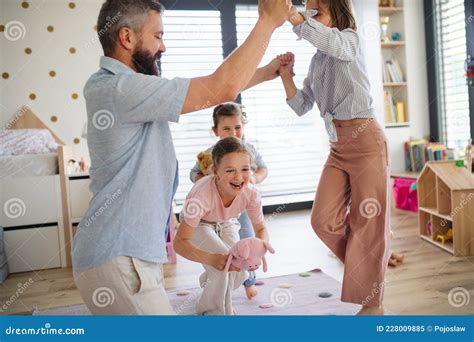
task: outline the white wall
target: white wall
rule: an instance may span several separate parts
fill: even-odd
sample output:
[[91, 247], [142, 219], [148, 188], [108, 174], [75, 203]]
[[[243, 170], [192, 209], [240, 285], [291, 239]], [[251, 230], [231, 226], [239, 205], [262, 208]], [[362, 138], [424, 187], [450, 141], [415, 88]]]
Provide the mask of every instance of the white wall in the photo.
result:
[[[0, 111], [2, 115], [1, 122], [2, 126], [22, 105], [29, 105], [38, 116], [51, 127], [66, 144], [75, 146], [78, 156], [85, 155], [87, 151], [86, 141], [81, 136], [86, 117], [85, 102], [83, 96], [83, 87], [90, 75], [98, 69], [99, 58], [102, 53], [95, 29], [97, 17], [102, 1], [90, 0], [76, 0], [74, 9], [69, 7], [69, 1], [56, 0], [40, 1], [24, 1], [29, 4], [27, 8], [22, 8], [22, 1], [12, 0], [1, 0], [0, 24], [5, 26], [5, 32], [0, 34], [0, 75], [6, 72], [10, 75], [8, 79], [0, 78]], [[16, 31], [6, 30], [16, 20]], [[25, 48], [31, 48], [32, 54], [25, 54]], [[29, 95], [36, 94], [36, 100], [30, 100]], [[53, 33], [47, 30], [48, 25], [54, 27]], [[70, 47], [77, 49], [74, 54], [69, 52]], [[78, 94], [78, 100], [71, 98], [74, 93]], [[55, 77], [49, 76], [50, 70], [56, 73]], [[58, 117], [56, 123], [51, 120], [52, 116]], [[79, 144], [74, 144], [75, 138], [79, 139]]]

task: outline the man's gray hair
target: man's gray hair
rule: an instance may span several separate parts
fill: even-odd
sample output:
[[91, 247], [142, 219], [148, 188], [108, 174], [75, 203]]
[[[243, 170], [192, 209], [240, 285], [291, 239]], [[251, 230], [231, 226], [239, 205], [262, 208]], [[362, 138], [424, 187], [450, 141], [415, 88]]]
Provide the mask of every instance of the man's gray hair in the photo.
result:
[[106, 0], [100, 11], [97, 24], [97, 30], [100, 42], [104, 51], [104, 55], [111, 56], [114, 52], [119, 33], [122, 28], [127, 27], [136, 32], [141, 32], [148, 16], [149, 11], [153, 10], [163, 14], [164, 6], [157, 0]]

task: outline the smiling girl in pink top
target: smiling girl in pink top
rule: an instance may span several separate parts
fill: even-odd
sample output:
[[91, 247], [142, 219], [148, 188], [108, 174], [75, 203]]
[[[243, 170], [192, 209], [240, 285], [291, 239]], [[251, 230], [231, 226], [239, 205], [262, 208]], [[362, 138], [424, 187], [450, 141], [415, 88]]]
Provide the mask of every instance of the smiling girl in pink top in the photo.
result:
[[265, 225], [260, 196], [256, 189], [249, 183], [251, 175], [252, 155], [246, 146], [237, 138], [230, 137], [220, 140], [214, 147], [212, 153], [214, 174], [203, 178], [194, 185], [187, 197], [181, 214], [182, 220], [174, 241], [174, 245], [177, 253], [190, 260], [202, 263], [205, 271], [200, 277], [200, 282], [203, 292], [197, 307], [197, 313], [203, 315], [229, 315], [234, 314], [232, 306], [232, 292], [242, 284], [246, 277], [246, 273], [234, 268], [229, 272], [224, 272], [229, 250], [239, 239], [238, 231], [240, 227], [237, 220], [242, 211], [247, 210], [257, 238], [268, 241], [268, 235]]

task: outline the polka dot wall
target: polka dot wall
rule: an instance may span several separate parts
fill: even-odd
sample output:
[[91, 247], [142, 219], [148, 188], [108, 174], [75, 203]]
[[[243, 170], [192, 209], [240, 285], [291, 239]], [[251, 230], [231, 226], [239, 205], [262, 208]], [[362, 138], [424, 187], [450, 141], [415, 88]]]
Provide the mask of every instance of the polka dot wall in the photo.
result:
[[90, 75], [98, 70], [99, 60], [102, 52], [95, 27], [102, 0], [88, 0], [69, 1], [61, 0], [31, 0], [26, 1], [12, 0], [0, 0], [0, 122], [3, 126], [21, 106], [28, 105], [66, 144], [75, 146], [77, 153], [87, 155], [87, 143], [81, 136], [86, 119], [86, 111], [83, 93], [83, 88]]

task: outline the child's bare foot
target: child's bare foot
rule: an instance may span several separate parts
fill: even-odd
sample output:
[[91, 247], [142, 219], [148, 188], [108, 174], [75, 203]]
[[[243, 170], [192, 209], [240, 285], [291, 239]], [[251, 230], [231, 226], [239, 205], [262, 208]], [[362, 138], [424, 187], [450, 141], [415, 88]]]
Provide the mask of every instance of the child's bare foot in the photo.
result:
[[393, 253], [392, 253], [391, 257], [396, 259], [398, 262], [399, 263], [403, 263], [404, 259], [404, 255], [400, 255]]
[[258, 293], [258, 291], [255, 285], [250, 285], [252, 286], [245, 287], [246, 294], [249, 300], [252, 300]]
[[392, 267], [396, 267], [404, 261], [404, 257], [403, 255], [399, 255], [394, 253], [391, 253], [389, 260], [388, 265]]
[[355, 315], [373, 315], [375, 316], [384, 315], [384, 308], [382, 307], [371, 307], [363, 306], [359, 312]]

